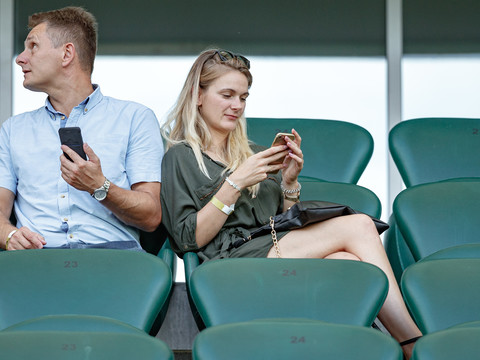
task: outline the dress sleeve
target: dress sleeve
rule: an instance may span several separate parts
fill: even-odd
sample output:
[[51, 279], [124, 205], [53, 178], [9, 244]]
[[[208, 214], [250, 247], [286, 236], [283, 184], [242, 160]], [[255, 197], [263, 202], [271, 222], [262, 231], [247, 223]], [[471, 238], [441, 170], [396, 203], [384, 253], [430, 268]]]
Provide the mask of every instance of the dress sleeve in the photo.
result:
[[185, 146], [179, 145], [168, 150], [163, 159], [162, 164], [162, 185], [161, 190], [162, 212], [162, 221], [170, 236], [171, 244], [174, 251], [178, 253], [182, 253], [190, 251], [197, 251], [198, 247], [195, 238], [195, 234], [197, 222], [197, 212], [200, 205], [195, 202], [195, 190], [198, 185], [196, 180], [201, 174], [192, 152]]

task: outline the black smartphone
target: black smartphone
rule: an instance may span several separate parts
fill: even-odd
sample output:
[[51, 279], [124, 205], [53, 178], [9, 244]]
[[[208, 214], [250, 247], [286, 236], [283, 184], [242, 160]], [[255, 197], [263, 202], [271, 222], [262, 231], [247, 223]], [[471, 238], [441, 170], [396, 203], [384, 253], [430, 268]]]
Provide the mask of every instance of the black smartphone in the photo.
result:
[[[78, 127], [66, 127], [58, 129], [60, 140], [62, 145], [66, 145], [73, 150], [80, 156], [85, 160], [87, 160], [87, 157], [83, 149], [83, 141], [81, 133], [81, 129]], [[65, 153], [64, 154], [68, 160], [72, 161], [70, 157]]]

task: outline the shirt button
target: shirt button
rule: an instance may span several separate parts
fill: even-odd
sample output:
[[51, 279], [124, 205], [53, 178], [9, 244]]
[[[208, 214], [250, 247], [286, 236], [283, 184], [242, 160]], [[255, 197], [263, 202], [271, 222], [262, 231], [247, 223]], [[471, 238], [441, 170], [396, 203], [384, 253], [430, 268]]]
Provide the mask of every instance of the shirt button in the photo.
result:
[[85, 113], [88, 112], [88, 108], [85, 108], [84, 112], [85, 110]]
[[61, 120], [64, 120], [65, 118], [65, 116], [61, 116]]
[[65, 195], [62, 194], [62, 195], [59, 196], [63, 199], [64, 197], [65, 199]]
[[68, 220], [68, 218], [64, 218], [63, 221], [67, 222]]
[[70, 239], [73, 239], [74, 236], [71, 234], [69, 236]]

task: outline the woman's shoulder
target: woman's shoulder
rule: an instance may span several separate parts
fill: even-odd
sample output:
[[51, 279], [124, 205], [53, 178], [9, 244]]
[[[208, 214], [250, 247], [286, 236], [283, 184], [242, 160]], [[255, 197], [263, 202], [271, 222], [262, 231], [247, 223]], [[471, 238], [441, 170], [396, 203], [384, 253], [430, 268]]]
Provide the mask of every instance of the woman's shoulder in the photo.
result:
[[165, 153], [165, 158], [188, 157], [193, 155], [193, 151], [191, 147], [186, 143], [179, 143], [170, 147]]

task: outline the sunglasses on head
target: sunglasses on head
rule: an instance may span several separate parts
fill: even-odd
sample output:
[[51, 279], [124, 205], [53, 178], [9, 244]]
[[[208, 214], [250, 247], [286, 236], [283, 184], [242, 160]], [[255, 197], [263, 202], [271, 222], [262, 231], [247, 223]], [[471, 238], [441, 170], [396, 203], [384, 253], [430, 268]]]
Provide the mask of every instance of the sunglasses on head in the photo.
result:
[[249, 69], [250, 69], [250, 62], [247, 58], [242, 55], [238, 54], [235, 54], [229, 51], [225, 50], [216, 50], [215, 54], [219, 54], [218, 55], [221, 61], [226, 61], [230, 60], [235, 59], [239, 61]]

